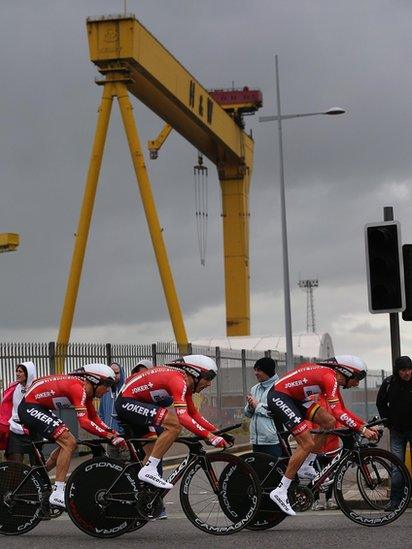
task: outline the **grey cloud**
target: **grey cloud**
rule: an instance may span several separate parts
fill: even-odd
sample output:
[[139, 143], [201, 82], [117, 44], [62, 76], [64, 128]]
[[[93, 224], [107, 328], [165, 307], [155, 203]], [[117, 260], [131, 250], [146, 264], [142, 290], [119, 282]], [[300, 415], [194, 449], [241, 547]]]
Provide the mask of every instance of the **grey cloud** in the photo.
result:
[[[186, 0], [128, 1], [128, 8], [207, 87], [256, 85], [264, 91], [264, 108], [260, 114], [274, 113], [274, 54], [279, 53], [283, 112], [313, 112], [337, 105], [348, 109], [347, 116], [285, 121], [284, 131], [291, 279], [294, 289], [300, 272], [304, 276], [318, 275], [324, 288], [331, 289], [327, 298], [319, 293], [318, 311], [323, 313], [322, 326], [330, 326], [336, 315], [333, 293], [343, 287], [358, 288], [352, 305], [357, 311], [366, 312], [363, 224], [382, 218], [382, 207], [391, 199], [402, 225], [406, 241], [412, 236], [409, 209], [410, 197], [392, 196], [387, 187], [390, 182], [409, 182], [412, 164], [410, 152], [410, 90], [412, 82], [409, 57], [412, 49], [411, 6], [403, 2], [349, 0], [343, 3], [317, 0], [295, 2], [230, 0], [221, 3]], [[2, 284], [0, 326], [4, 329], [57, 327], [63, 299], [101, 92], [92, 82], [97, 73], [88, 58], [85, 16], [122, 10], [123, 3], [110, 1], [23, 1], [1, 4], [0, 61], [3, 76], [0, 102], [1, 230], [21, 232], [22, 244], [18, 252], [1, 257]], [[168, 318], [161, 285], [120, 119], [115, 104], [101, 175], [74, 325], [83, 327], [119, 323], [154, 322]], [[157, 161], [147, 163], [184, 315], [192, 315], [206, 306], [224, 303], [220, 191], [215, 168], [210, 163], [208, 252], [206, 268], [200, 268], [194, 224], [194, 197], [192, 169], [197, 152], [179, 136], [172, 133]], [[276, 126], [250, 117], [246, 121], [255, 138], [255, 165], [250, 197], [251, 265], [251, 288], [254, 295], [273, 292], [274, 299], [282, 293], [282, 275]], [[136, 118], [143, 145], [160, 131], [163, 122], [134, 100]], [[297, 324], [304, 324], [304, 300], [300, 293], [292, 310]], [[277, 300], [275, 313], [277, 329], [281, 330], [283, 311]]]

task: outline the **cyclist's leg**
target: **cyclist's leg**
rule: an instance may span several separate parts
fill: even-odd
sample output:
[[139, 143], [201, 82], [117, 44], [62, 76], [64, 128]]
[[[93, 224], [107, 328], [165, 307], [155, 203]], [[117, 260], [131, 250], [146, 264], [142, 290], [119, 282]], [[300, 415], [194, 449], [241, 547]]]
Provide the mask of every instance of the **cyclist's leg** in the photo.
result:
[[56, 416], [52, 411], [44, 408], [36, 404], [26, 403], [24, 400], [20, 403], [18, 411], [21, 422], [25, 425], [29, 427], [30, 431], [56, 443], [59, 447], [59, 450], [56, 461], [56, 474], [54, 490], [49, 499], [50, 503], [64, 508], [64, 484], [69, 467], [72, 455], [77, 445], [75, 439], [61, 419]]
[[135, 432], [141, 432], [142, 437], [146, 435], [150, 428], [157, 428], [161, 426], [163, 430], [156, 441], [150, 454], [145, 464], [139, 472], [139, 479], [162, 488], [170, 489], [172, 485], [164, 481], [159, 475], [157, 468], [163, 456], [176, 439], [180, 431], [180, 425], [174, 412], [154, 404], [141, 402], [131, 398], [125, 397], [119, 397], [116, 401], [115, 407], [119, 418], [124, 422], [129, 424]]
[[297, 443], [297, 447], [290, 457], [288, 465], [280, 483], [270, 494], [270, 498], [285, 512], [290, 515], [296, 514], [291, 507], [289, 502], [287, 493], [290, 485], [297, 472], [305, 460], [314, 449], [315, 441], [309, 430], [308, 422], [305, 420], [306, 412], [300, 404], [287, 395], [278, 391], [271, 389], [268, 394], [268, 407], [275, 420], [284, 424], [286, 428], [294, 437]]
[[59, 447], [59, 450], [56, 461], [56, 471], [55, 476], [56, 482], [65, 482], [65, 481], [70, 464], [72, 455], [75, 450], [77, 446], [76, 440], [72, 434], [67, 430], [66, 430], [54, 440]]
[[158, 437], [154, 444], [152, 451], [144, 466], [139, 473], [139, 478], [156, 486], [171, 489], [173, 485], [161, 479], [158, 472], [158, 468], [164, 455], [179, 435], [181, 428], [175, 412], [168, 410], [161, 424], [164, 430]]
[[156, 458], [161, 459], [167, 451], [172, 445], [179, 435], [181, 430], [181, 426], [179, 422], [176, 414], [174, 410], [168, 410], [168, 412], [161, 424], [163, 431], [158, 437], [154, 444], [153, 448], [151, 452], [151, 456]]
[[47, 471], [51, 471], [56, 465], [58, 456], [60, 451], [60, 447], [58, 447], [51, 452], [47, 460], [45, 465]]
[[[309, 410], [308, 415], [311, 415], [307, 419], [319, 425], [319, 429], [327, 430], [335, 428], [336, 421], [333, 415], [328, 412], [327, 410], [320, 406], [317, 406], [313, 411]], [[313, 451], [316, 454], [321, 452], [324, 445], [326, 441], [328, 435], [320, 435], [314, 434], [314, 439], [315, 443]]]
[[303, 463], [310, 453], [314, 453], [315, 443], [313, 436], [308, 429], [307, 429], [299, 434], [294, 434], [294, 438], [297, 444], [297, 447], [290, 458], [287, 468], [285, 472], [285, 476], [291, 479], [293, 479]]

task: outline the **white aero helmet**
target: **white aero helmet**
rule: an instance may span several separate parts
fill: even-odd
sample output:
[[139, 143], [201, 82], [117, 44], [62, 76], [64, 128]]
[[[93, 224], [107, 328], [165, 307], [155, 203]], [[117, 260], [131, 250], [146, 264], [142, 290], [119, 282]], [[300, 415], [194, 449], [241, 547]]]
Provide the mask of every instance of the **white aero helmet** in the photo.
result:
[[209, 357], [204, 355], [186, 355], [168, 364], [183, 370], [197, 380], [203, 379], [212, 380], [217, 376], [217, 366], [215, 361]]
[[136, 365], [136, 367], [140, 367], [141, 366], [147, 369], [150, 369], [154, 367], [152, 360], [146, 359], [141, 359]]
[[93, 386], [97, 387], [98, 385], [111, 386], [115, 384], [115, 376], [114, 372], [112, 368], [104, 364], [100, 363], [93, 363], [91, 364], [87, 364], [75, 370], [69, 374], [77, 377], [81, 377], [92, 383]]
[[337, 355], [334, 357], [332, 357], [318, 363], [322, 365], [327, 366], [339, 372], [344, 375], [347, 380], [354, 379], [359, 380], [359, 381], [365, 378], [367, 374], [367, 367], [364, 361], [358, 357], [351, 355]]

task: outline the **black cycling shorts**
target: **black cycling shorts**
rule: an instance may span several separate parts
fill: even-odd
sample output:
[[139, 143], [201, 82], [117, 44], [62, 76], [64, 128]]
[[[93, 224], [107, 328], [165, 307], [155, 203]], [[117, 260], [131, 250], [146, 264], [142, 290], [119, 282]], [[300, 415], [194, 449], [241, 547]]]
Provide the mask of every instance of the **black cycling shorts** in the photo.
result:
[[28, 428], [30, 432], [34, 432], [44, 438], [54, 441], [64, 432], [69, 430], [62, 420], [55, 415], [52, 411], [37, 404], [27, 403], [23, 399], [18, 408], [18, 413], [21, 423]]
[[167, 413], [167, 409], [152, 403], [145, 403], [129, 397], [118, 397], [115, 404], [115, 408], [119, 419], [133, 428], [134, 435], [137, 437], [145, 435], [151, 431], [155, 434], [155, 430], [160, 426]]
[[296, 401], [286, 394], [271, 388], [268, 393], [267, 402], [269, 411], [270, 411], [276, 425], [283, 424], [288, 431], [293, 435], [297, 435], [306, 431], [309, 427], [305, 419], [307, 415], [307, 409], [300, 402]]

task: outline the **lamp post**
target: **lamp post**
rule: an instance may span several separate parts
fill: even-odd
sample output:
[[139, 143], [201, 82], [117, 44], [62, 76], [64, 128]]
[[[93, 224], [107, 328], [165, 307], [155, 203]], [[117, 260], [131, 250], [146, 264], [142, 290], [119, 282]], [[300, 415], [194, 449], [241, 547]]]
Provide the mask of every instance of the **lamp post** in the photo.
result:
[[275, 55], [276, 98], [277, 100], [277, 116], [267, 116], [259, 117], [259, 122], [278, 121], [278, 140], [279, 158], [280, 180], [281, 214], [282, 240], [283, 264], [283, 278], [285, 322], [286, 350], [286, 359], [287, 371], [294, 367], [293, 356], [292, 324], [291, 317], [290, 292], [289, 264], [288, 255], [287, 228], [285, 194], [284, 166], [283, 153], [282, 126], [282, 120], [320, 115], [340, 115], [346, 112], [344, 109], [336, 107], [322, 112], [291, 114], [281, 115], [281, 109], [280, 94], [278, 60], [278, 56]]

